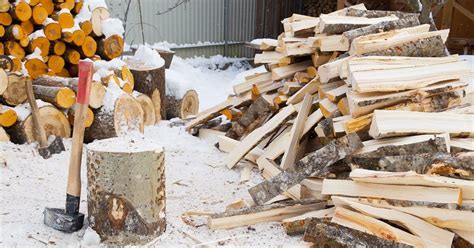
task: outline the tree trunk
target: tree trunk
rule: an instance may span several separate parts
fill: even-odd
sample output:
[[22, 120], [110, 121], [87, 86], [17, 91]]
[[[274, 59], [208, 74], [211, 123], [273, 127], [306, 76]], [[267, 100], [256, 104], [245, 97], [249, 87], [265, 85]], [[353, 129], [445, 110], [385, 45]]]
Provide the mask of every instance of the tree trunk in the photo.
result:
[[306, 229], [303, 239], [306, 242], [311, 242], [316, 247], [335, 248], [366, 247], [388, 247], [407, 248], [412, 246], [399, 243], [386, 239], [350, 228], [334, 223], [332, 223], [326, 219], [318, 219], [314, 218], [309, 223]]
[[402, 44], [403, 45], [393, 47], [385, 50], [381, 50], [362, 54], [364, 56], [397, 56], [420, 57], [442, 57], [447, 56], [446, 48], [442, 39], [441, 36], [435, 36], [433, 37], [420, 39], [406, 43]]
[[[60, 111], [51, 105], [47, 105], [39, 108], [39, 114], [44, 128], [48, 138], [51, 135], [67, 138], [71, 137], [71, 128], [69, 122], [64, 113]], [[34, 131], [36, 128], [34, 125], [31, 114], [29, 114], [25, 119], [21, 119], [20, 115], [17, 122], [11, 127], [7, 131], [9, 132], [12, 142], [19, 144], [27, 143], [31, 143], [37, 141], [36, 136]], [[29, 106], [25, 106], [27, 111], [29, 110]]]
[[163, 233], [166, 229], [165, 206], [165, 172], [164, 151], [161, 147], [149, 148], [137, 151], [129, 147], [133, 140], [128, 140], [117, 138], [92, 143], [87, 147], [88, 209], [89, 225], [98, 233], [102, 240], [109, 244], [132, 245], [139, 245], [150, 241]]
[[129, 95], [124, 93], [115, 100], [115, 102], [106, 103], [103, 107], [97, 110], [94, 114], [94, 121], [90, 127], [86, 129], [84, 141], [90, 142], [96, 139], [105, 139], [124, 135], [129, 132], [138, 131], [143, 133], [144, 127], [144, 116], [142, 108], [138, 102], [134, 98]]
[[164, 66], [159, 68], [140, 68], [140, 66], [129, 63], [128, 65], [133, 76], [135, 81], [134, 87], [136, 91], [148, 95], [152, 99], [155, 109], [155, 121], [158, 122], [162, 119], [166, 119], [166, 111], [167, 105], [166, 101], [165, 70]]
[[[46, 76], [42, 76], [35, 79], [33, 82], [34, 85], [50, 86], [57, 87], [70, 87], [77, 95], [78, 83], [78, 78], [63, 78]], [[103, 106], [106, 89], [100, 82], [93, 81], [91, 86], [90, 95], [89, 106], [94, 109], [97, 109]]]
[[20, 74], [11, 74], [9, 75], [8, 76], [8, 81], [7, 83], [8, 85], [6, 89], [3, 93], [0, 98], [1, 102], [2, 102], [11, 106], [15, 106], [20, 104], [26, 101], [27, 97], [26, 95], [25, 84], [28, 79]]
[[327, 170], [327, 168], [342, 159], [351, 154], [363, 146], [357, 134], [350, 134], [336, 140], [332, 140], [329, 144], [319, 150], [309, 154], [305, 157], [297, 162], [296, 163], [294, 169], [288, 170], [281, 173], [274, 177], [269, 181], [263, 182], [251, 188], [249, 192], [256, 203], [261, 205], [287, 190], [300, 182], [309, 176], [317, 175]]
[[167, 119], [177, 118], [185, 119], [190, 116], [194, 116], [198, 114], [199, 110], [199, 98], [197, 92], [194, 90], [189, 90], [180, 98], [176, 96], [168, 95], [166, 97], [167, 106], [166, 104], [166, 115]]
[[384, 32], [392, 30], [405, 28], [412, 27], [420, 25], [418, 17], [414, 16], [408, 16], [407, 18], [391, 21], [386, 21], [360, 28], [347, 31], [342, 34], [348, 39], [350, 44], [355, 38], [376, 33]]
[[48, 102], [58, 107], [67, 109], [73, 106], [75, 102], [76, 96], [75, 92], [71, 89], [67, 87], [44, 86], [40, 85], [33, 85], [33, 91], [36, 99], [40, 99], [46, 102]]
[[136, 92], [134, 92], [134, 95], [136, 99], [140, 104], [144, 112], [144, 125], [147, 126], [153, 126], [156, 122], [156, 118], [154, 106], [152, 101], [151, 98], [144, 94]]
[[268, 116], [272, 114], [274, 110], [273, 102], [269, 102], [264, 96], [259, 96], [250, 106], [240, 118], [236, 121], [232, 123], [232, 127], [226, 134], [226, 136], [236, 140], [238, 140], [245, 135], [251, 132], [256, 128], [260, 126], [266, 120]]

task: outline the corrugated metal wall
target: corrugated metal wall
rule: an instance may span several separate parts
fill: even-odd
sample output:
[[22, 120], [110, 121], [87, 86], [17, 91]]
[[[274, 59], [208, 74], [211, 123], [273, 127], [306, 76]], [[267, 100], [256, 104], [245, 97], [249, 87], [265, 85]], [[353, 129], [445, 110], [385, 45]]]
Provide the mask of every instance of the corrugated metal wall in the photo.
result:
[[[260, 0], [140, 0], [145, 41], [151, 44], [162, 41], [178, 44], [197, 44], [201, 42], [208, 42], [212, 44], [204, 46], [192, 46], [185, 48], [174, 49], [180, 57], [188, 57], [199, 55], [209, 56], [220, 54], [233, 57], [253, 57], [253, 51], [245, 47], [242, 43], [253, 39], [255, 32], [255, 2]], [[131, 44], [139, 44], [143, 42], [141, 33], [139, 7], [138, 0], [131, 0], [126, 27], [126, 43]], [[106, 0], [113, 16], [124, 20], [128, 0]]]

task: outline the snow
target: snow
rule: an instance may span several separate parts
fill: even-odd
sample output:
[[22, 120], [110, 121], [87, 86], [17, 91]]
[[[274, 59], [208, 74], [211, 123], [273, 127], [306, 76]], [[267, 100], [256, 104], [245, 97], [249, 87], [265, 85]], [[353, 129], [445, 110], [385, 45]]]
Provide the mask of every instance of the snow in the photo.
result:
[[70, 10], [66, 8], [64, 8], [62, 9], [55, 14], [60, 15], [65, 13], [70, 14]]
[[[175, 56], [169, 69], [166, 70], [166, 94], [179, 97], [183, 96], [187, 90], [192, 89], [196, 90], [199, 96], [199, 107], [201, 111], [211, 107], [216, 104], [225, 100], [232, 91], [232, 82], [236, 75], [243, 71], [249, 70], [249, 65], [240, 59], [232, 58], [226, 58], [219, 55], [210, 58], [198, 57], [185, 59]], [[221, 69], [228, 63], [231, 63], [231, 66], [225, 70]]]
[[41, 55], [42, 52], [40, 48], [38, 47], [36, 47], [33, 53], [32, 53], [27, 56], [26, 55], [26, 60], [37, 59], [42, 60], [40, 61], [44, 61], [42, 56]]
[[87, 20], [91, 20], [92, 13], [89, 8], [89, 1], [84, 1], [83, 6], [80, 11], [74, 18], [74, 19], [76, 23], [80, 23]]
[[85, 232], [81, 244], [87, 246], [96, 246], [100, 245], [100, 237], [94, 230], [89, 227], [88, 227]]
[[125, 93], [121, 90], [121, 89], [113, 80], [109, 81], [108, 86], [106, 89], [106, 93], [103, 101], [104, 105], [103, 105], [102, 109], [108, 112], [112, 112], [114, 109], [115, 103], [118, 97]]
[[125, 31], [121, 20], [117, 18], [109, 18], [107, 19], [102, 21], [101, 24], [102, 31], [103, 35], [107, 38], [113, 35], [118, 35], [122, 37]]
[[275, 42], [275, 39], [263, 38], [258, 38], [260, 39], [255, 39], [251, 41], [251, 43], [257, 45], [261, 45], [263, 42], [267, 43], [271, 43], [270, 44]]
[[52, 23], [59, 23], [57, 21], [53, 20], [53, 19], [48, 17], [43, 23], [43, 24], [41, 25], [46, 26]]
[[[30, 103], [22, 103], [24, 104], [17, 105], [14, 109], [17, 115], [18, 121], [24, 121], [31, 113], [31, 108], [29, 104]], [[47, 103], [41, 100], [38, 99], [36, 100], [38, 108], [42, 108], [40, 107], [51, 105], [50, 103]]]
[[107, 8], [107, 4], [106, 4], [105, 0], [85, 0], [84, 3], [88, 5], [90, 10], [93, 11], [95, 9], [100, 7]]
[[38, 30], [29, 35], [28, 37], [30, 41], [40, 37], [46, 37], [43, 29], [39, 29], [41, 30]]
[[163, 58], [161, 57], [157, 51], [150, 47], [145, 45], [139, 45], [138, 48], [135, 53], [134, 56], [128, 57], [127, 56], [127, 60], [138, 65], [141, 65], [142, 67], [155, 68], [159, 68], [163, 66], [164, 66], [165, 62]]
[[119, 58], [115, 58], [115, 59], [109, 61], [101, 60], [94, 61], [94, 68], [96, 71], [102, 68], [109, 70], [122, 69], [123, 66], [127, 64]]
[[13, 35], [14, 37], [18, 37], [19, 36], [20, 30], [19, 26], [13, 26], [12, 31], [13, 31]]
[[74, 22], [74, 23], [73, 27], [69, 28], [62, 29], [63, 34], [64, 33], [69, 32], [67, 33], [72, 33], [78, 30], [80, 30], [80, 26], [79, 26], [78, 22]]

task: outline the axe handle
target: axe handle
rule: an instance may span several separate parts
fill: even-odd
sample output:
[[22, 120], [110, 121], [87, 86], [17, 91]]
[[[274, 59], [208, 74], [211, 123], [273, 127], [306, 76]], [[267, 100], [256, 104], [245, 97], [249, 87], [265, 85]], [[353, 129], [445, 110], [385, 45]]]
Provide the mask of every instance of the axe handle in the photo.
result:
[[28, 101], [31, 109], [31, 112], [35, 130], [35, 133], [40, 145], [40, 147], [46, 147], [48, 146], [47, 137], [45, 132], [44, 127], [40, 118], [39, 111], [34, 94], [32, 85], [32, 81], [28, 78], [25, 83], [26, 92]]
[[[84, 133], [85, 129], [86, 115], [88, 107], [88, 103], [93, 70], [92, 63], [81, 61], [79, 65], [79, 74], [78, 97], [76, 103], [76, 112], [74, 122], [72, 144], [70, 161], [68, 175], [66, 209], [67, 213], [69, 209], [76, 211], [78, 211], [81, 186], [81, 181], [80, 176], [82, 156]], [[71, 207], [68, 207], [68, 203], [70, 203]]]

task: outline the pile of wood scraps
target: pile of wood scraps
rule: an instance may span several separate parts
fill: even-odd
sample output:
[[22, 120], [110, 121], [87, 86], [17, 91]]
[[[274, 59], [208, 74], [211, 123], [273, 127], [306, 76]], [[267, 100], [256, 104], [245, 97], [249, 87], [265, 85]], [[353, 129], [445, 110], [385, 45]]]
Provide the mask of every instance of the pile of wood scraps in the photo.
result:
[[225, 229], [274, 221], [281, 222], [288, 235], [303, 235], [302, 240], [313, 243], [317, 247], [326, 245], [349, 247], [353, 246], [370, 247], [465, 247], [474, 245], [474, 121], [473, 92], [466, 80], [472, 73], [471, 65], [458, 56], [448, 54], [444, 44], [450, 30], [429, 30], [429, 25], [419, 23], [418, 14], [389, 11], [366, 10], [363, 5], [357, 5], [318, 17], [294, 15], [282, 21], [285, 31], [275, 40], [262, 39], [253, 42], [253, 47], [264, 51], [255, 56], [255, 62], [265, 65], [267, 71], [247, 76], [244, 82], [234, 85], [234, 94], [225, 101], [199, 114], [186, 124], [187, 131], [200, 136], [217, 135], [216, 147], [227, 154], [225, 163], [228, 168], [242, 168], [241, 183], [249, 180], [251, 169], [260, 171], [264, 180], [256, 185], [250, 185], [248, 199], [241, 199], [231, 204], [225, 212], [209, 215], [208, 226], [212, 229]]

